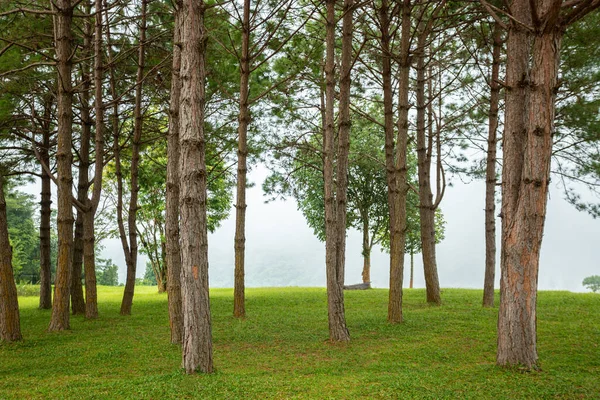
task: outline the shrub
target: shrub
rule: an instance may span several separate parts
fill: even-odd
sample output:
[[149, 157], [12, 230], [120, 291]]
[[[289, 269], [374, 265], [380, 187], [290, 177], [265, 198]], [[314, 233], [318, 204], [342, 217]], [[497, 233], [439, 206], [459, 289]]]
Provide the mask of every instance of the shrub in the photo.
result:
[[17, 285], [17, 292], [18, 296], [24, 296], [22, 297], [31, 296], [39, 296], [40, 294], [40, 285], [22, 284], [21, 285]]

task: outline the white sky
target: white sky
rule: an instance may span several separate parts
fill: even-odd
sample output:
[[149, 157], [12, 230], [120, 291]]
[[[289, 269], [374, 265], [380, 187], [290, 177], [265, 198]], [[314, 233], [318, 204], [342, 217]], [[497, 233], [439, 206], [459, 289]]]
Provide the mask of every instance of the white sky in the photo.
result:
[[[264, 204], [261, 185], [268, 172], [264, 167], [257, 167], [250, 173], [250, 179], [257, 184], [248, 190], [246, 246], [246, 286], [325, 286], [324, 244], [315, 237], [292, 199]], [[539, 288], [543, 290], [558, 290], [583, 291], [582, 281], [584, 277], [600, 273], [600, 262], [598, 258], [598, 237], [600, 222], [583, 213], [577, 211], [563, 200], [559, 189], [552, 187], [542, 251], [539, 276]], [[455, 186], [448, 188], [441, 206], [446, 220], [446, 239], [438, 245], [438, 269], [441, 287], [481, 288], [483, 284], [485, 244], [484, 239], [484, 182], [463, 183], [455, 181]], [[233, 287], [233, 243], [235, 219], [233, 213], [214, 234], [209, 235], [209, 276], [212, 287]], [[361, 281], [362, 262], [361, 251], [361, 233], [352, 230], [348, 235], [346, 283], [357, 283]], [[374, 287], [388, 287], [389, 256], [375, 248], [372, 257], [372, 281]], [[125, 270], [119, 242], [106, 243], [105, 256], [110, 256], [120, 267], [120, 279], [124, 280]], [[415, 259], [415, 287], [425, 287], [420, 254]], [[143, 275], [146, 261], [139, 259], [139, 275]], [[405, 282], [408, 286], [408, 256], [406, 260]], [[498, 287], [499, 265], [496, 274]]]
[[[250, 174], [250, 179], [257, 184], [247, 190], [246, 281], [248, 287], [265, 286], [326, 286], [324, 245], [313, 234], [292, 199], [264, 204], [261, 185], [268, 172], [264, 167], [258, 166]], [[549, 202], [539, 273], [539, 290], [554, 290], [586, 291], [581, 283], [586, 276], [600, 274], [598, 238], [600, 230], [600, 221], [576, 210], [564, 201], [559, 190], [553, 185]], [[440, 285], [444, 287], [481, 288], [483, 284], [485, 244], [484, 239], [484, 182], [463, 183], [454, 181], [455, 186], [448, 188], [441, 206], [446, 220], [446, 238], [438, 247], [437, 259]], [[209, 276], [212, 287], [233, 287], [233, 243], [235, 220], [233, 211], [230, 216], [214, 234], [209, 235]], [[357, 283], [361, 281], [362, 262], [361, 251], [361, 233], [351, 230], [347, 242], [346, 283]], [[374, 287], [388, 287], [389, 256], [375, 248], [372, 255], [372, 283]], [[112, 259], [119, 267], [119, 281], [125, 280], [125, 264], [119, 240], [105, 240], [103, 257]], [[415, 287], [425, 287], [420, 255], [415, 255]], [[138, 276], [144, 276], [146, 258], [141, 254], [138, 263]], [[24, 190], [37, 195], [40, 187], [30, 186]], [[408, 286], [408, 256], [406, 257], [405, 286]], [[499, 280], [499, 265], [496, 272], [496, 288]]]

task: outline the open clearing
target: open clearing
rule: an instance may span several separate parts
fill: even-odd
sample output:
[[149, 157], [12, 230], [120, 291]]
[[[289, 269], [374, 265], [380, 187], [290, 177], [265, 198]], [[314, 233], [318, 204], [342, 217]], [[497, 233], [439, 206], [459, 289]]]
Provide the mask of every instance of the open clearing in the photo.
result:
[[542, 371], [530, 373], [495, 367], [497, 309], [482, 309], [480, 290], [444, 289], [442, 308], [426, 305], [424, 289], [405, 290], [404, 325], [386, 324], [388, 290], [379, 289], [346, 292], [346, 314], [352, 342], [346, 345], [333, 345], [328, 342], [326, 292], [320, 288], [275, 288], [247, 290], [248, 319], [239, 321], [232, 317], [233, 289], [211, 289], [215, 374], [186, 376], [180, 368], [181, 354], [179, 347], [169, 343], [167, 294], [156, 294], [156, 287], [136, 287], [132, 317], [118, 315], [123, 287], [99, 287], [100, 319], [88, 322], [79, 316], [71, 318], [71, 332], [46, 333], [51, 311], [37, 309], [38, 298], [20, 297], [23, 343], [0, 345], [0, 399], [49, 398], [200, 398], [204, 399], [357, 398], [495, 398], [600, 398], [600, 295], [563, 292], [540, 292], [538, 298], [538, 347]]

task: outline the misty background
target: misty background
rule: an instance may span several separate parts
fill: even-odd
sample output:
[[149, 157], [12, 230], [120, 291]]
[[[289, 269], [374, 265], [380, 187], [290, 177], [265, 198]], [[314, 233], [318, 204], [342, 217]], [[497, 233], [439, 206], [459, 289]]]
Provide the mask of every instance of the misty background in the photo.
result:
[[[269, 171], [260, 164], [252, 169], [248, 180], [256, 185], [247, 190], [246, 255], [246, 286], [251, 287], [298, 286], [325, 287], [325, 246], [314, 235], [293, 199], [273, 201], [266, 205], [261, 186]], [[551, 185], [539, 273], [539, 290], [554, 290], [586, 291], [581, 283], [584, 277], [600, 273], [598, 237], [600, 222], [587, 214], [578, 211], [564, 200], [561, 190], [555, 185]], [[485, 243], [484, 238], [484, 204], [485, 182], [476, 180], [467, 184], [455, 179], [452, 187], [448, 187], [441, 206], [446, 222], [445, 238], [437, 247], [439, 281], [442, 288], [482, 288], [484, 277]], [[233, 287], [235, 214], [232, 208], [230, 215], [215, 232], [209, 235], [209, 277], [211, 287]], [[348, 235], [346, 257], [346, 284], [361, 283], [362, 260], [361, 251], [362, 236], [359, 231], [349, 230]], [[372, 255], [372, 287], [387, 288], [389, 283], [389, 255], [375, 246]], [[119, 239], [108, 239], [103, 241], [102, 257], [112, 259], [119, 267], [119, 282], [125, 282], [126, 268]], [[420, 254], [415, 256], [415, 270], [414, 287], [425, 287]], [[146, 267], [146, 256], [139, 254], [137, 276], [143, 277]], [[406, 255], [404, 286], [408, 286], [410, 256]], [[39, 186], [29, 185], [26, 191], [39, 196]], [[498, 255], [500, 247], [500, 218], [497, 218], [497, 235]], [[496, 289], [499, 284], [499, 255], [496, 273]]]

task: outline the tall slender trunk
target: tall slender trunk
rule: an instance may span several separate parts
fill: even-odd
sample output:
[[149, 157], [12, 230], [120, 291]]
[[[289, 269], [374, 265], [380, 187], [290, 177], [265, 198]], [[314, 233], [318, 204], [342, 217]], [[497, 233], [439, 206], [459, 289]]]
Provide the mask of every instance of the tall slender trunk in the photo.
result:
[[485, 231], [486, 250], [485, 253], [485, 272], [483, 302], [484, 307], [494, 307], [494, 291], [496, 246], [495, 202], [496, 170], [496, 156], [499, 102], [500, 86], [499, 81], [499, 69], [502, 46], [502, 30], [499, 24], [495, 22], [493, 34], [492, 69], [490, 79], [490, 101], [488, 133], [488, 144], [486, 166]]
[[[419, 205], [423, 264], [426, 286], [427, 302], [437, 305], [441, 305], [441, 299], [437, 269], [435, 245], [435, 209], [431, 187], [430, 168], [431, 170], [432, 136], [426, 144], [426, 112], [427, 102], [425, 94], [426, 72], [425, 60], [426, 52], [425, 47], [429, 32], [428, 28], [420, 27], [417, 46], [417, 75], [416, 98], [417, 117], [416, 124], [418, 166], [419, 193], [420, 207]], [[419, 24], [424, 26], [424, 21]]]
[[143, 119], [142, 110], [142, 95], [143, 77], [145, 65], [145, 48], [146, 34], [147, 4], [148, 0], [142, 0], [141, 5], [141, 19], [138, 54], [134, 114], [134, 129], [132, 141], [132, 154], [130, 172], [131, 185], [130, 190], [130, 198], [128, 214], [128, 226], [129, 249], [130, 255], [127, 259], [127, 275], [124, 293], [120, 311], [121, 315], [130, 315], [133, 301], [137, 263], [138, 246], [137, 239], [137, 230], [136, 226], [137, 218], [139, 185], [138, 184], [140, 149]]
[[72, 62], [72, 32], [71, 28], [73, 9], [70, 0], [58, 0], [52, 3], [56, 10], [54, 31], [58, 78], [57, 107], [58, 120], [57, 149], [57, 195], [58, 213], [57, 217], [58, 233], [58, 254], [53, 306], [51, 319], [48, 330], [53, 331], [65, 330], [70, 328], [69, 303], [70, 292], [73, 233], [72, 189], [72, 155], [71, 151], [73, 114], [72, 109], [72, 84], [71, 80]]
[[[82, 90], [79, 96], [81, 107], [81, 135], [80, 140], [77, 194], [77, 199], [80, 203], [85, 205], [87, 201], [87, 195], [89, 184], [89, 175], [91, 139], [91, 130], [92, 122], [90, 109], [91, 75], [91, 67], [89, 59], [92, 53], [92, 27], [90, 19], [85, 19], [83, 37], [84, 35], [82, 56], [84, 60], [81, 65], [82, 73]], [[86, 301], [84, 300], [83, 291], [81, 280], [83, 264], [84, 242], [84, 219], [89, 210], [83, 209], [78, 209], [75, 225], [71, 290], [71, 302], [73, 314], [85, 314], [86, 310]], [[85, 9], [86, 15], [92, 11], [89, 2], [86, 2]]]
[[239, 110], [238, 141], [237, 197], [236, 202], [236, 226], [234, 246], [235, 252], [234, 295], [234, 317], [241, 318], [246, 316], [245, 307], [245, 244], [246, 200], [246, 182], [248, 149], [247, 144], [247, 132], [250, 119], [248, 99], [249, 93], [250, 64], [249, 53], [250, 29], [250, 0], [244, 0], [242, 28], [242, 44], [240, 66], [240, 87]]
[[336, 190], [337, 233], [338, 237], [337, 254], [336, 260], [337, 264], [337, 277], [339, 284], [343, 287], [345, 276], [346, 227], [347, 223], [347, 198], [348, 176], [348, 163], [350, 143], [351, 120], [350, 113], [350, 100], [352, 57], [353, 23], [354, 0], [345, 0], [343, 9], [342, 26], [342, 41], [339, 92], [338, 136]]
[[169, 310], [169, 320], [171, 332], [171, 343], [182, 343], [183, 321], [181, 291], [181, 265], [179, 221], [179, 115], [181, 88], [180, 74], [181, 62], [181, 34], [183, 17], [182, 12], [182, 2], [177, 0], [175, 12], [174, 35], [171, 93], [169, 112], [169, 127], [167, 149], [167, 182], [165, 227], [166, 231], [166, 254], [167, 276], [167, 286]]
[[198, 371], [209, 373], [213, 372], [212, 341], [208, 273], [207, 206], [207, 174], [205, 162], [206, 139], [204, 130], [206, 34], [204, 24], [204, 1], [184, 0], [181, 63], [180, 134], [180, 189], [182, 280], [182, 305], [184, 320], [183, 343], [183, 366], [187, 373]]
[[[51, 206], [52, 202], [51, 197], [51, 178], [45, 168], [41, 167], [41, 190], [40, 213], [40, 295], [39, 309], [50, 309], [52, 305], [51, 278]], [[49, 153], [51, 132], [51, 112], [53, 103], [52, 96], [50, 95], [46, 97], [44, 104], [44, 118], [42, 136], [42, 147], [40, 152], [42, 163], [47, 166], [51, 165]]]
[[102, 174], [104, 166], [104, 137], [105, 131], [104, 116], [103, 93], [102, 87], [103, 79], [103, 53], [102, 46], [103, 42], [102, 23], [102, 0], [95, 0], [94, 54], [94, 73], [95, 101], [94, 106], [96, 115], [95, 124], [95, 160], [93, 186], [91, 200], [86, 196], [86, 211], [83, 218], [83, 241], [84, 247], [83, 251], [86, 293], [86, 318], [91, 319], [98, 317], [96, 280], [94, 220], [100, 199], [102, 187]]
[[[116, 77], [114, 72], [114, 68], [109, 68], [109, 84], [112, 102], [112, 118], [111, 118], [113, 145], [113, 153], [115, 168], [115, 180], [117, 184], [116, 209], [116, 216], [119, 235], [125, 258], [126, 265], [130, 264], [129, 258], [131, 257], [123, 216], [123, 177], [121, 161], [121, 149], [119, 137], [120, 135], [120, 115], [118, 99]], [[108, 1], [104, 0], [103, 5], [105, 13], [105, 19], [107, 50], [107, 60], [109, 65], [113, 65], [114, 59], [112, 49], [112, 45], [110, 25], [108, 10]]]
[[338, 230], [340, 226], [337, 220], [336, 203], [334, 188], [334, 160], [335, 156], [334, 135], [335, 69], [335, 0], [326, 0], [327, 9], [326, 26], [326, 61], [325, 65], [326, 85], [325, 118], [325, 127], [323, 143], [324, 163], [324, 186], [326, 246], [326, 266], [329, 334], [330, 340], [334, 342], [351, 340], [346, 326], [345, 317], [343, 285], [339, 278], [338, 247], [340, 243]]
[[363, 242], [362, 246], [363, 264], [362, 279], [363, 283], [371, 283], [371, 247], [369, 231], [369, 219], [368, 210], [364, 210], [361, 214], [361, 218], [363, 223]]
[[17, 291], [14, 279], [12, 263], [12, 249], [9, 239], [6, 208], [6, 203], [4, 193], [4, 176], [0, 170], [0, 342], [10, 342], [23, 340], [20, 328], [20, 320]]
[[[72, 254], [72, 267], [70, 288], [71, 300], [71, 310], [74, 315], [81, 315], [85, 313], [85, 300], [83, 294], [83, 290], [81, 278], [83, 263], [83, 210], [77, 210], [77, 216], [75, 220], [75, 224]], [[78, 200], [82, 201], [86, 200], [78, 195]]]
[[412, 289], [414, 285], [414, 252], [411, 248], [410, 255], [410, 279], [409, 288]]
[[390, 287], [388, 305], [388, 322], [393, 323], [399, 323], [403, 321], [402, 309], [404, 257], [404, 251], [406, 236], [406, 201], [408, 189], [407, 178], [408, 117], [409, 105], [410, 49], [411, 25], [411, 7], [410, 0], [404, 0], [402, 4], [402, 23], [400, 58], [398, 101], [398, 131], [395, 146], [394, 142], [393, 109], [391, 69], [390, 24], [388, 1], [384, 0], [380, 9], [382, 56], [382, 75], [383, 85], [386, 174], [388, 190], [388, 202], [390, 226]]

